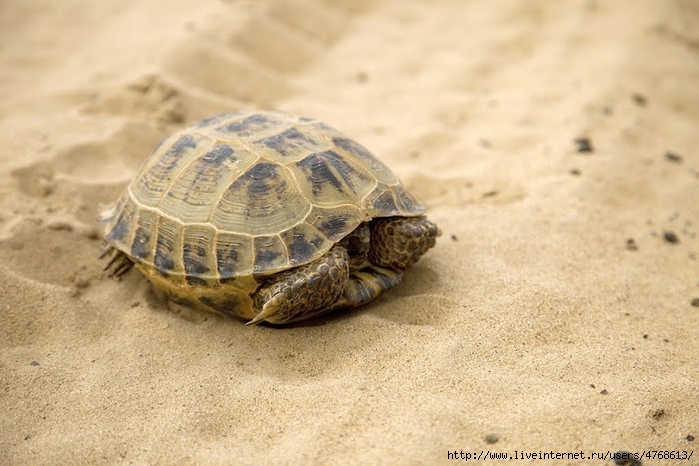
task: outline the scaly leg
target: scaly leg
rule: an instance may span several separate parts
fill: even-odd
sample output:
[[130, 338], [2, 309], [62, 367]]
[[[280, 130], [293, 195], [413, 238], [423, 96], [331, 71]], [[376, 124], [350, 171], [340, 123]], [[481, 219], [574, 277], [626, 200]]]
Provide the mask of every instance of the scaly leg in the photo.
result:
[[393, 217], [373, 220], [370, 224], [371, 233], [369, 249], [364, 263], [359, 270], [351, 269], [349, 281], [342, 297], [330, 306], [330, 310], [358, 307], [369, 302], [400, 283], [404, 270], [416, 263], [425, 252], [436, 244], [436, 237], [442, 235], [438, 227], [424, 217]]
[[344, 293], [349, 277], [349, 257], [345, 249], [341, 245], [336, 245], [320, 258], [306, 265], [274, 275], [257, 291], [253, 301], [260, 312], [246, 325], [253, 325], [264, 321], [274, 324], [284, 324], [304, 320], [324, 313], [330, 310], [329, 306], [336, 301]]
[[422, 217], [396, 217], [377, 219], [371, 222], [371, 246], [368, 257], [372, 264], [395, 270], [404, 270], [417, 262], [424, 253], [435, 245], [437, 237], [442, 233], [435, 224]]

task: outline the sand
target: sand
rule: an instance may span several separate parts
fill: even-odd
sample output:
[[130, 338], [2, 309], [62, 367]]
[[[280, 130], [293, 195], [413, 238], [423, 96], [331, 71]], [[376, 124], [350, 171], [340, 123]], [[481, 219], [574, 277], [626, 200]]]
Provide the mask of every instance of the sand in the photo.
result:
[[[451, 464], [449, 453], [585, 453], [583, 458], [519, 460], [517, 464], [613, 464], [586, 459], [593, 453], [659, 450], [693, 453], [699, 438], [699, 299], [699, 6], [691, 0], [534, 1], [366, 0], [168, 1], [6, 0], [0, 10], [0, 464]], [[157, 142], [179, 127], [218, 112], [270, 107], [318, 117], [364, 143], [397, 173], [445, 234], [397, 288], [360, 310], [289, 329], [244, 326], [242, 322], [170, 305], [157, 298], [144, 278], [135, 271], [116, 283], [101, 272], [97, 208], [115, 199]], [[643, 458], [643, 464], [699, 464], [698, 452], [688, 461]]]

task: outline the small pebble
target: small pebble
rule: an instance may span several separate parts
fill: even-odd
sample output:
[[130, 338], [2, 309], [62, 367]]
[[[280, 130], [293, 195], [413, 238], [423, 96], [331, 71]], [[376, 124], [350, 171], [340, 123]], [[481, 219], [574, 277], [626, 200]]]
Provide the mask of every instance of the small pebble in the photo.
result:
[[676, 163], [681, 163], [683, 159], [682, 156], [679, 155], [675, 153], [669, 151], [665, 153], [665, 157], [669, 162]]
[[679, 243], [679, 239], [675, 233], [667, 230], [663, 232], [663, 237], [665, 241], [672, 244], [676, 244]]
[[689, 434], [686, 436], [686, 440], [691, 442], [695, 440], [695, 437], [693, 435]]
[[493, 444], [498, 442], [500, 438], [499, 437], [497, 434], [492, 433], [487, 435], [486, 435], [484, 439], [487, 444]]
[[699, 297], [695, 298], [693, 298], [691, 302], [691, 306], [695, 307], [699, 307]]
[[646, 106], [647, 102], [647, 101], [646, 97], [639, 93], [635, 93], [632, 95], [632, 99], [635, 104], [639, 106]]
[[594, 152], [592, 145], [592, 143], [590, 139], [586, 137], [579, 137], [574, 140], [575, 145], [576, 143], [578, 153], [590, 153]]
[[638, 247], [633, 238], [629, 238], [626, 242], [626, 249], [630, 251], [634, 251], [638, 250]]
[[38, 361], [34, 360], [29, 363], [30, 366], [38, 366], [41, 364]]

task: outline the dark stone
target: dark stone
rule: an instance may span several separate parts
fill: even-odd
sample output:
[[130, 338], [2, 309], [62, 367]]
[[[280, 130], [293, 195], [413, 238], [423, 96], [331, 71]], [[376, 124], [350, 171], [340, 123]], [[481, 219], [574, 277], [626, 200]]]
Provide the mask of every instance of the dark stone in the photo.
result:
[[669, 162], [676, 163], [681, 163], [683, 160], [682, 156], [679, 155], [673, 152], [669, 151], [665, 153], [665, 157]]
[[579, 137], [574, 140], [575, 145], [576, 143], [578, 153], [590, 153], [594, 152], [591, 140], [586, 137]]
[[647, 100], [645, 96], [639, 93], [636, 93], [632, 94], [632, 100], [635, 104], [639, 106], [644, 107], [647, 105]]
[[672, 244], [676, 244], [679, 243], [679, 239], [675, 232], [665, 230], [663, 233], [663, 239], [667, 242]]
[[622, 450], [615, 452], [612, 456], [615, 465], [624, 466], [641, 466], [642, 464], [641, 460], [635, 457], [637, 454], [632, 453]]

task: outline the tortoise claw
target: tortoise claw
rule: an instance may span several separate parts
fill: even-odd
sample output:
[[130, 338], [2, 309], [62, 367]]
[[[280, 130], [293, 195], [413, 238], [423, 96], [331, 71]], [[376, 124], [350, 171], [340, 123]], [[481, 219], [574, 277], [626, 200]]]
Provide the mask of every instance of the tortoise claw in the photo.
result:
[[116, 278], [120, 277], [131, 269], [133, 262], [129, 259], [127, 255], [113, 247], [112, 245], [106, 245], [101, 251], [98, 257], [102, 259], [107, 256], [111, 255], [106, 265], [104, 266], [103, 271], [109, 271], [108, 276], [111, 278]]

